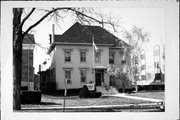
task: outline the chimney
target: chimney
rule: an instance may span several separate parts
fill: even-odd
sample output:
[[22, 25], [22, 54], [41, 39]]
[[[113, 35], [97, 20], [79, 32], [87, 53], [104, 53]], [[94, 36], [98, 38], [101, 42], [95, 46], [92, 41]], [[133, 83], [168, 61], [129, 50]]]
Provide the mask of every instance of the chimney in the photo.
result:
[[49, 36], [50, 46], [52, 43], [52, 35], [50, 33]]
[[52, 40], [52, 43], [54, 43], [54, 38], [55, 30], [55, 26], [56, 25], [52, 24], [52, 38], [51, 36]]
[[39, 73], [41, 70], [41, 65], [39, 65]]

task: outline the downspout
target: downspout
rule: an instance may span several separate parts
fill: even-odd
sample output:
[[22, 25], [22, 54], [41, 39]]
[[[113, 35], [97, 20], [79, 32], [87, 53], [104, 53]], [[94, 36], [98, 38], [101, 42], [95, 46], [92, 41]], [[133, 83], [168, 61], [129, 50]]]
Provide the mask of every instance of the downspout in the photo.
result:
[[28, 50], [28, 91], [30, 90], [30, 86], [29, 83], [30, 85], [29, 80], [29, 48]]

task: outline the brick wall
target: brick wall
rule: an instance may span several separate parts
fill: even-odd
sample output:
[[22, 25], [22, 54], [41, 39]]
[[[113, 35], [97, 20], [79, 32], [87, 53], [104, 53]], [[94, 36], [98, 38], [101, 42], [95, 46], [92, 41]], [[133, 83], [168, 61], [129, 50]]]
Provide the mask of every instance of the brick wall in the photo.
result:
[[26, 49], [22, 51], [22, 79], [21, 86], [24, 87], [28, 87], [28, 81], [31, 82], [35, 81], [34, 80], [34, 76], [33, 63], [33, 50], [30, 50]]

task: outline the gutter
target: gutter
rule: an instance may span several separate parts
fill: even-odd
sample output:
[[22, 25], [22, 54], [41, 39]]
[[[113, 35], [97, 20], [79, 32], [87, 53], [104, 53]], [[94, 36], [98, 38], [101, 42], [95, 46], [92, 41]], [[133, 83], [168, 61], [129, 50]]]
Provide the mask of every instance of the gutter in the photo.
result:
[[[79, 43], [65, 42], [55, 42], [51, 44], [49, 49], [48, 50], [47, 54], [50, 54], [54, 48], [56, 44], [57, 45], [72, 45], [85, 46], [92, 46], [92, 43]], [[112, 44], [95, 44], [98, 46], [103, 46], [112, 47], [116, 45]]]

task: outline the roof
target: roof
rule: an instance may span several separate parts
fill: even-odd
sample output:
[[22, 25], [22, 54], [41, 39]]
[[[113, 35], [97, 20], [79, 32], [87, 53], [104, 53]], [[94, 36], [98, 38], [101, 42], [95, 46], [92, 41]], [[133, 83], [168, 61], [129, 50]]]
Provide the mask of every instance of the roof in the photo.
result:
[[34, 35], [32, 34], [28, 34], [24, 37], [23, 42], [23, 44], [35, 44], [35, 42]]
[[93, 26], [81, 25], [80, 23], [76, 22], [75, 24], [71, 26], [68, 30], [61, 35], [54, 35], [54, 41], [55, 41], [51, 46], [48, 53], [52, 52], [51, 51], [55, 46], [55, 44], [70, 44], [87, 45], [92, 45], [93, 37], [94, 39], [94, 43], [97, 45], [107, 45], [114, 46], [125, 45], [129, 45], [123, 41], [112, 34], [103, 28], [99, 26]]

